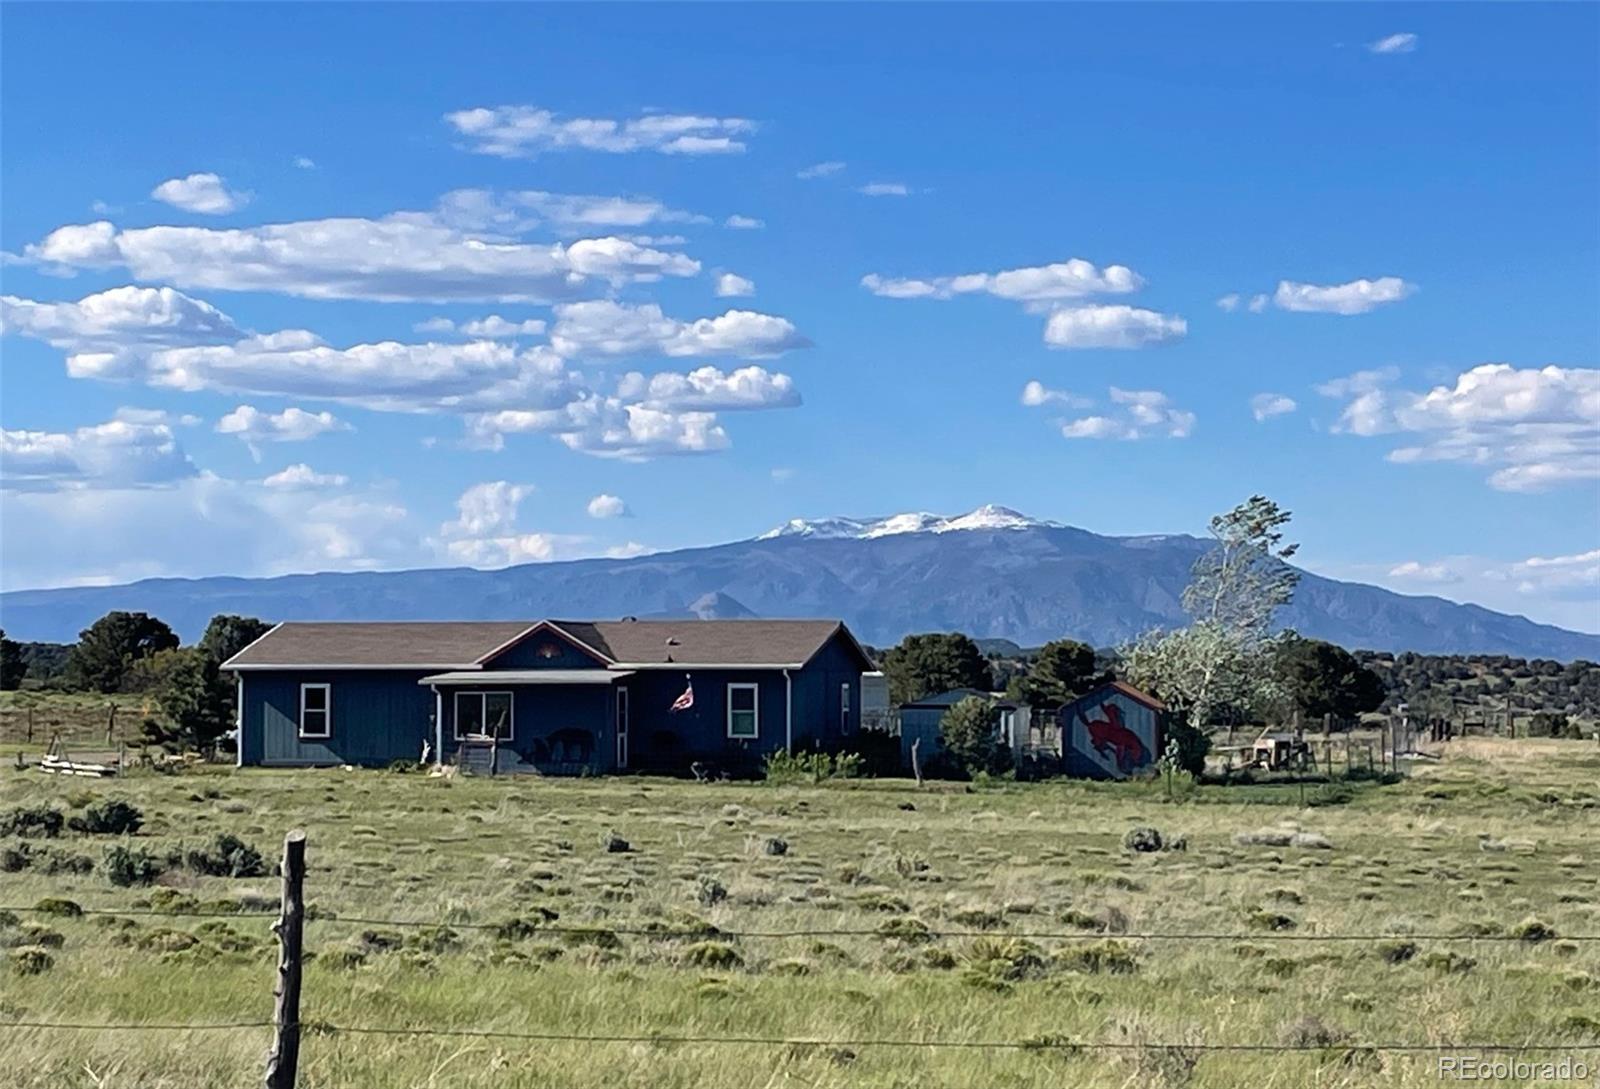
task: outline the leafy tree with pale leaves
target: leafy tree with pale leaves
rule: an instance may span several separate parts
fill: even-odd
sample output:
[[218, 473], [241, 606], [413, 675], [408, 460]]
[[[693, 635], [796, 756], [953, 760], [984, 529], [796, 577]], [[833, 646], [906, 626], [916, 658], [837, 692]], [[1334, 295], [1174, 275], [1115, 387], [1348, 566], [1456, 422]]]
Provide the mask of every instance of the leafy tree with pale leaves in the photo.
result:
[[941, 755], [969, 776], [981, 773], [997, 774], [1009, 769], [1011, 762], [1011, 752], [1002, 742], [999, 735], [999, 710], [992, 700], [970, 695], [957, 703], [943, 715], [940, 726]]

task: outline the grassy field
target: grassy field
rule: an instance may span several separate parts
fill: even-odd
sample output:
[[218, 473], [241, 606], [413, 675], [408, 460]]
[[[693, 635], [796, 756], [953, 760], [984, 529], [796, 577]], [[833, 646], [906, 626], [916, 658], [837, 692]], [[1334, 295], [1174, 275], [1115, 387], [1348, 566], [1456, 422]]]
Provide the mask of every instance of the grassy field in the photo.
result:
[[[57, 781], [33, 771], [0, 770], [0, 811], [47, 803], [69, 817], [108, 797], [130, 800], [146, 817], [138, 835], [29, 838], [30, 865], [0, 875], [0, 901], [13, 909], [60, 897], [119, 916], [19, 913], [0, 928], [0, 1084], [20, 1087], [236, 1087], [258, 1081], [269, 1030], [119, 1032], [8, 1027], [5, 1022], [226, 1022], [270, 1017], [274, 956], [266, 917], [143, 916], [135, 911], [274, 909], [277, 880], [202, 876], [180, 865], [143, 888], [109, 883], [103, 853], [118, 843], [165, 856], [232, 832], [274, 859], [288, 827], [306, 828], [310, 869], [302, 1085], [313, 1087], [537, 1087], [541, 1089], [846, 1087], [1419, 1086], [1439, 1083], [1434, 1055], [1363, 1049], [1362, 1044], [1557, 1044], [1600, 1066], [1600, 942], [1568, 939], [1600, 933], [1600, 749], [1592, 743], [1468, 741], [1400, 785], [1313, 791], [1305, 809], [1295, 787], [1203, 788], [1167, 802], [1159, 785], [1056, 783], [967, 788], [869, 780], [801, 787], [652, 780], [443, 779], [376, 771], [140, 773], [121, 780]], [[615, 1043], [352, 1033], [361, 1026], [635, 1037]], [[1185, 840], [1185, 849], [1134, 854], [1122, 841], [1139, 824]], [[1238, 835], [1295, 827], [1330, 847], [1238, 843]], [[872, 1041], [1023, 1042], [1009, 1049], [889, 1046]], [[657, 1035], [824, 1041], [720, 1044], [641, 1040]], [[1275, 1053], [1206, 1052], [1214, 1044], [1288, 1044], [1310, 1050]], [[1155, 931], [1222, 935], [1174, 942], [1138, 937]], [[1113, 1051], [1055, 1046], [1069, 1040], [1115, 1043]], [[1499, 940], [1538, 922], [1537, 941]], [[855, 935], [731, 936], [845, 930]], [[1300, 940], [1326, 934], [1366, 936], [1360, 941]]]

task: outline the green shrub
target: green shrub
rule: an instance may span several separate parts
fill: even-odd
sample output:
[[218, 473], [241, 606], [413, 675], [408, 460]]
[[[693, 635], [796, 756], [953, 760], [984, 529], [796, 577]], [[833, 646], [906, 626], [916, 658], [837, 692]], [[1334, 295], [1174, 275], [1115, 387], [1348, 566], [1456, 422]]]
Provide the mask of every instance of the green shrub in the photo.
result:
[[683, 953], [684, 960], [689, 964], [698, 967], [723, 970], [741, 967], [744, 962], [742, 955], [732, 945], [717, 941], [701, 941], [688, 946]]
[[33, 860], [32, 852], [27, 844], [8, 845], [0, 850], [0, 872], [12, 873], [19, 872], [29, 867]]
[[69, 899], [59, 898], [46, 898], [38, 901], [34, 906], [34, 911], [40, 914], [67, 917], [77, 917], [83, 915], [83, 910], [79, 904]]
[[202, 875], [240, 878], [265, 876], [269, 870], [261, 853], [244, 841], [228, 833], [221, 833], [216, 836], [209, 847], [186, 851], [183, 862], [191, 870]]
[[43, 805], [31, 806], [20, 806], [0, 814], [0, 836], [13, 836], [47, 838], [59, 836], [65, 823], [61, 811]]
[[113, 885], [123, 886], [144, 885], [152, 882], [166, 870], [162, 861], [142, 848], [130, 848], [121, 844], [107, 846], [102, 863], [102, 871]]
[[1330, 782], [1320, 786], [1306, 798], [1306, 806], [1311, 807], [1335, 806], [1347, 804], [1355, 798], [1355, 790], [1344, 782]]
[[1138, 962], [1135, 950], [1125, 943], [1112, 940], [1104, 940], [1066, 949], [1055, 956], [1055, 963], [1068, 970], [1090, 973], [1131, 974], [1137, 970]]
[[1529, 917], [1517, 925], [1512, 931], [1513, 935], [1530, 944], [1534, 944], [1554, 939], [1557, 935], [1555, 929], [1548, 924], [1534, 917]]
[[79, 833], [102, 835], [130, 835], [138, 832], [144, 822], [142, 812], [135, 806], [119, 799], [109, 799], [99, 803], [89, 805], [80, 816], [74, 816], [68, 820], [68, 827]]
[[787, 785], [806, 782], [816, 784], [832, 779], [858, 778], [864, 773], [865, 761], [861, 756], [851, 753], [830, 754], [817, 752], [792, 753], [780, 751], [768, 754], [763, 768], [766, 781], [775, 785]]
[[28, 946], [12, 950], [10, 957], [10, 965], [13, 972], [19, 975], [35, 975], [44, 973], [53, 967], [54, 959], [45, 948], [34, 946]]
[[1410, 960], [1417, 955], [1419, 948], [1416, 942], [1408, 940], [1387, 940], [1377, 944], [1376, 950], [1380, 958], [1390, 964], [1400, 964]]

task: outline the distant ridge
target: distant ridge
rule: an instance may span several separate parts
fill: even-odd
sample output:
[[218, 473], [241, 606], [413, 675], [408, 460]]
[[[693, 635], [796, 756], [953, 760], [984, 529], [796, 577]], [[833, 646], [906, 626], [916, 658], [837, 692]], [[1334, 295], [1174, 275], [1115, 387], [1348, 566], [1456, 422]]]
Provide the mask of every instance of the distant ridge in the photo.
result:
[[[630, 558], [531, 564], [493, 571], [458, 568], [246, 578], [152, 579], [126, 585], [19, 591], [0, 595], [0, 622], [14, 640], [67, 641], [109, 609], [145, 610], [161, 617], [192, 641], [216, 612], [246, 613], [268, 619], [523, 619], [545, 617], [839, 617], [867, 642], [888, 646], [910, 632], [952, 630], [1032, 647], [1065, 636], [1101, 647], [1115, 646], [1151, 628], [1185, 624], [1180, 598], [1192, 564], [1209, 544], [1188, 535], [1111, 537], [1022, 515], [1004, 507], [986, 506], [963, 515], [905, 514], [879, 518], [796, 519], [754, 539]], [[1430, 653], [1499, 653], [1528, 658], [1600, 660], [1600, 638], [1436, 597], [1411, 596], [1307, 573], [1280, 621], [1302, 633], [1353, 648]]]

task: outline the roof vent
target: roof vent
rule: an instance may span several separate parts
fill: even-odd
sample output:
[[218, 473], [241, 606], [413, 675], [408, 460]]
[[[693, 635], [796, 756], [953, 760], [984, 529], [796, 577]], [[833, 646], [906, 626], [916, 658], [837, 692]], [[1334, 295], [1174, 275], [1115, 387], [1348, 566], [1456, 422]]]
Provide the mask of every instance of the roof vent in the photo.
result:
[[680, 645], [680, 640], [673, 636], [669, 636], [666, 640], [666, 644], [669, 646], [675, 646]]
[[638, 617], [629, 615], [621, 617], [621, 622], [636, 622]]

